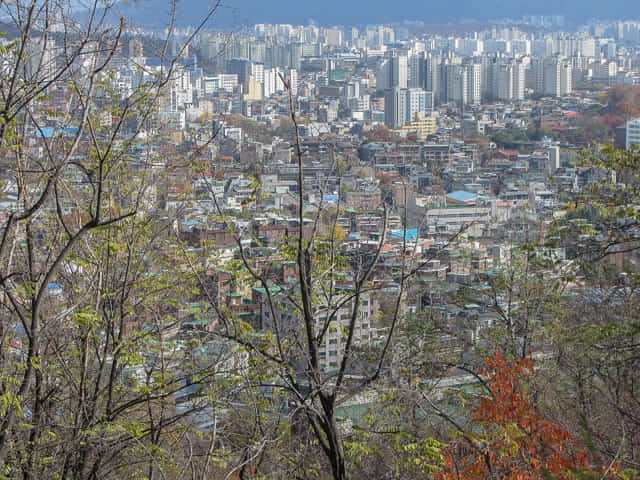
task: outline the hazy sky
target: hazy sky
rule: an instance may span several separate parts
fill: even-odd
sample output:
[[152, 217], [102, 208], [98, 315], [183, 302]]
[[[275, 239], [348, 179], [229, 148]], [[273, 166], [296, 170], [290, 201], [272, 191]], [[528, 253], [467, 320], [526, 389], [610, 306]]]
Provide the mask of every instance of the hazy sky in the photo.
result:
[[[264, 22], [306, 24], [312, 19], [321, 24], [353, 24], [382, 23], [406, 20], [420, 20], [430, 24], [470, 19], [485, 19], [508, 17], [518, 17], [524, 14], [564, 14], [579, 21], [590, 18], [640, 18], [640, 1], [636, 0], [483, 0], [289, 0], [224, 0], [226, 6], [216, 20], [221, 23], [251, 24]], [[136, 0], [137, 20], [158, 23], [167, 11], [167, 0]], [[180, 0], [182, 23], [194, 23], [209, 4], [209, 0]]]

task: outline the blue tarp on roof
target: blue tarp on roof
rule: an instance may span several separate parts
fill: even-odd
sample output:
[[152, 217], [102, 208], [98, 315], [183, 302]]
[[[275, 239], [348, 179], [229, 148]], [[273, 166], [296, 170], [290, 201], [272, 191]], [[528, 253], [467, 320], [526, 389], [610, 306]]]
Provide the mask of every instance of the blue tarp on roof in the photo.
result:
[[331, 202], [337, 203], [339, 198], [338, 195], [325, 195], [324, 198], [324, 202], [328, 203]]
[[26, 334], [26, 331], [23, 325], [19, 323], [20, 324], [16, 324], [13, 328], [14, 331], [19, 334]]
[[58, 283], [52, 283], [54, 282], [47, 284], [48, 293], [49, 295], [54, 296], [58, 296], [62, 295], [63, 285]]
[[446, 197], [457, 202], [468, 202], [476, 200], [478, 197], [478, 195], [474, 193], [460, 190], [447, 194]]
[[[406, 241], [410, 242], [411, 241], [416, 241], [418, 234], [418, 228], [406, 229]], [[394, 230], [390, 232], [390, 237], [394, 239], [401, 239], [405, 238], [405, 230]]]
[[70, 126], [63, 129], [56, 127], [42, 127], [38, 132], [38, 136], [46, 138], [51, 138], [58, 135], [63, 134], [66, 136], [71, 136], [77, 133], [79, 129], [76, 127]]

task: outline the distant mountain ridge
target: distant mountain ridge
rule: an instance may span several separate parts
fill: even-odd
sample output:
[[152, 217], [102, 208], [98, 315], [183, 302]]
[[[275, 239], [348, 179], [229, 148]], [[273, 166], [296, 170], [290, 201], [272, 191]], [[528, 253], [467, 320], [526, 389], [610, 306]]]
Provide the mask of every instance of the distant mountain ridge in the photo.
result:
[[[298, 0], [225, 0], [211, 25], [240, 26], [258, 23], [279, 23], [308, 24], [310, 20], [322, 25], [358, 25], [397, 22], [406, 20], [421, 21], [428, 23], [445, 23], [471, 19], [484, 20], [508, 17], [518, 18], [526, 14], [564, 14], [569, 20], [582, 21], [590, 18], [625, 19], [640, 18], [640, 3], [626, 0], [611, 0], [604, 2], [597, 0], [542, 0], [535, 2], [520, 0], [461, 0], [448, 2], [428, 0], [328, 0], [311, 1]], [[128, 0], [119, 7], [124, 15], [139, 24], [159, 26], [166, 25], [169, 9], [169, 0]], [[210, 4], [210, 0], [178, 0], [178, 25], [197, 25]]]

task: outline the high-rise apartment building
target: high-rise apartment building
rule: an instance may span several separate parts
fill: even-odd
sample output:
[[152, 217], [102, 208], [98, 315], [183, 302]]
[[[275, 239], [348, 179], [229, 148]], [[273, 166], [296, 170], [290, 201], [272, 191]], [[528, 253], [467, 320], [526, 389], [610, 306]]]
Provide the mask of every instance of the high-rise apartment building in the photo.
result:
[[455, 102], [462, 105], [471, 104], [480, 104], [482, 99], [482, 65], [479, 63], [468, 63], [464, 64], [454, 63], [446, 63], [440, 66], [442, 74], [441, 78], [444, 88], [439, 91], [440, 95], [440, 100], [446, 102]]
[[467, 88], [466, 103], [476, 105], [481, 103], [482, 97], [482, 79], [481, 64], [477, 63], [470, 63], [464, 66], [467, 78]]
[[264, 76], [263, 93], [264, 97], [268, 97], [278, 92], [283, 92], [285, 89], [284, 85], [282, 81], [282, 77], [284, 74], [280, 69], [275, 67], [264, 71]]
[[405, 122], [411, 122], [415, 120], [416, 114], [425, 112], [432, 109], [432, 95], [424, 90], [416, 88], [410, 88], [405, 91], [406, 98], [405, 103]]
[[433, 109], [433, 97], [432, 92], [428, 92], [422, 89], [415, 88], [401, 89], [396, 87], [392, 89], [387, 90], [385, 94], [385, 122], [388, 127], [394, 129], [400, 128], [407, 123], [413, 122], [420, 114], [423, 115]]
[[562, 96], [571, 94], [573, 82], [572, 65], [570, 61], [556, 57], [549, 57], [542, 59], [535, 59], [531, 65], [534, 70], [535, 82], [535, 92], [540, 95], [555, 96]]
[[389, 128], [394, 129], [402, 127], [406, 121], [407, 111], [407, 98], [406, 91], [397, 87], [386, 90], [385, 96], [385, 123]]
[[434, 102], [439, 102], [439, 91], [440, 87], [439, 83], [441, 58], [437, 55], [427, 54], [424, 60], [424, 89], [433, 93]]
[[408, 60], [407, 56], [403, 55], [396, 55], [392, 57], [392, 87], [407, 88], [408, 84]]
[[323, 29], [322, 34], [323, 32], [324, 43], [329, 46], [333, 46], [338, 47], [342, 45], [343, 41], [342, 30], [338, 28], [332, 28], [328, 29]]
[[572, 67], [570, 63], [565, 61], [554, 58], [544, 62], [544, 89], [545, 93], [557, 96], [569, 95], [572, 91]]
[[407, 86], [410, 88], [422, 88], [424, 85], [424, 57], [420, 55], [411, 55], [408, 59], [408, 75]]
[[520, 100], [524, 99], [525, 79], [525, 69], [522, 63], [513, 59], [504, 59], [498, 58], [486, 64], [486, 86], [485, 90], [488, 101], [505, 101]]
[[383, 59], [378, 65], [376, 75], [376, 87], [378, 91], [385, 91], [391, 88], [407, 88], [408, 84], [408, 57], [405, 55], [396, 55]]
[[468, 79], [466, 72], [465, 66], [458, 64], [443, 64], [444, 87], [445, 85], [443, 101], [448, 102], [456, 102], [462, 104], [467, 104], [467, 99], [468, 87], [467, 83]]
[[376, 89], [379, 91], [385, 91], [392, 88], [392, 60], [389, 58], [385, 58], [377, 65], [376, 76]]
[[633, 145], [640, 146], [640, 117], [627, 121], [626, 126], [626, 149], [630, 150]]

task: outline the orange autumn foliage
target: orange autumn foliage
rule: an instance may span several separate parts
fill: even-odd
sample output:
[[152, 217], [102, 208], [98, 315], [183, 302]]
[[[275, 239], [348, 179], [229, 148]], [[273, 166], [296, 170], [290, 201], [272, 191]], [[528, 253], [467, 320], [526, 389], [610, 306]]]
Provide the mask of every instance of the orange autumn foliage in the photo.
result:
[[479, 373], [486, 379], [486, 395], [482, 396], [473, 408], [472, 429], [468, 432], [460, 432], [457, 440], [445, 448], [443, 471], [434, 475], [435, 480], [474, 480], [489, 479], [512, 480], [538, 480], [548, 478], [563, 480], [575, 479], [578, 472], [590, 472], [599, 474], [596, 478], [609, 479], [618, 478], [616, 468], [601, 470], [593, 466], [591, 460], [576, 438], [562, 426], [550, 420], [535, 406], [528, 387], [535, 376], [532, 359], [508, 360], [502, 353], [495, 352], [493, 356], [485, 360], [486, 367]]

